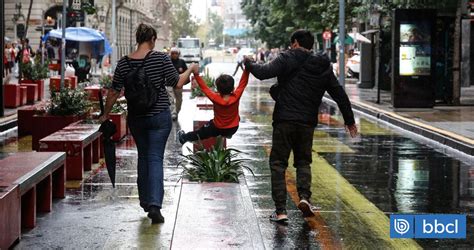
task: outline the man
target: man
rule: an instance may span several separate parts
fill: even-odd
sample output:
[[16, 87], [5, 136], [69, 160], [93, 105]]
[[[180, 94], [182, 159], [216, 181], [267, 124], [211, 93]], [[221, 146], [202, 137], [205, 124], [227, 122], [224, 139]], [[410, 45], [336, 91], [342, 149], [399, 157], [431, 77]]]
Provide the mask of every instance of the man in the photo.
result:
[[239, 67], [243, 70], [241, 71], [245, 70], [243, 68], [243, 61], [244, 57], [243, 52], [240, 47], [237, 47], [237, 56], [236, 54], [237, 65], [233, 74], [233, 76], [235, 76], [239, 68]]
[[[170, 100], [172, 103], [172, 120], [176, 120], [179, 113], [181, 109], [182, 101], [182, 89], [177, 88], [167, 87], [168, 92], [170, 96]], [[170, 49], [170, 54], [171, 60], [178, 73], [181, 74], [187, 70], [188, 69], [186, 64], [184, 60], [179, 58], [180, 54], [180, 52], [178, 48], [174, 47]]]
[[270, 217], [271, 221], [284, 222], [288, 220], [286, 208], [286, 202], [287, 194], [285, 176], [285, 172], [288, 165], [288, 160], [291, 150], [294, 155], [294, 166], [297, 170], [297, 187], [300, 200], [298, 207], [303, 213], [304, 218], [312, 216], [315, 209], [309, 202], [311, 195], [311, 180], [312, 146], [314, 130], [317, 125], [318, 111], [323, 96], [326, 90], [339, 106], [345, 122], [346, 128], [352, 137], [357, 136], [357, 131], [350, 102], [344, 90], [339, 84], [333, 73], [329, 59], [326, 55], [311, 53], [314, 42], [314, 37], [308, 30], [296, 30], [291, 37], [291, 49], [281, 53], [271, 62], [264, 64], [258, 64], [247, 58], [244, 59], [245, 68], [257, 78], [261, 80], [277, 77], [280, 90], [271, 94], [276, 100], [273, 116], [273, 128], [272, 147], [270, 158], [272, 196], [276, 209]]

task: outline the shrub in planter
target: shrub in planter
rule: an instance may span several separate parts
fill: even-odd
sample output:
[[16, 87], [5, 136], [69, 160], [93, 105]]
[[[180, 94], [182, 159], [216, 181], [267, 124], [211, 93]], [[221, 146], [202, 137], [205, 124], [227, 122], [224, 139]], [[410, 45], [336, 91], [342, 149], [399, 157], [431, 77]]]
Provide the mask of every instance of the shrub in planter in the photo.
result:
[[[202, 78], [206, 83], [206, 84], [211, 90], [215, 91], [216, 89], [215, 83], [215, 79], [211, 77], [207, 72]], [[193, 99], [197, 97], [205, 97], [205, 94], [204, 94], [199, 86], [193, 86], [191, 94], [191, 99]]]
[[45, 62], [45, 65], [41, 64], [40, 58], [36, 58], [34, 65], [32, 62], [26, 63], [19, 62], [22, 64], [21, 67], [23, 78], [20, 82], [21, 83], [32, 83], [38, 85], [38, 100], [42, 100], [44, 97], [44, 79], [48, 78], [48, 74], [49, 70], [47, 64], [48, 66], [48, 62]]
[[[184, 167], [183, 176], [192, 181], [207, 182], [238, 182], [239, 176], [243, 175], [242, 168], [249, 170], [253, 175], [253, 170], [243, 164], [246, 160], [236, 158], [242, 153], [238, 150], [230, 148], [225, 148], [223, 145], [223, 139], [219, 136], [215, 145], [209, 150], [202, 148], [198, 151], [189, 155], [182, 155], [185, 159], [178, 164]], [[192, 151], [188, 148], [190, 152]]]
[[34, 150], [37, 150], [39, 146], [39, 140], [63, 128], [72, 123], [86, 118], [91, 106], [90, 103], [87, 99], [87, 95], [82, 89], [73, 89], [66, 87], [58, 91], [51, 91], [51, 98], [46, 108], [46, 113], [33, 116], [33, 124], [35, 124], [32, 130], [32, 146]]

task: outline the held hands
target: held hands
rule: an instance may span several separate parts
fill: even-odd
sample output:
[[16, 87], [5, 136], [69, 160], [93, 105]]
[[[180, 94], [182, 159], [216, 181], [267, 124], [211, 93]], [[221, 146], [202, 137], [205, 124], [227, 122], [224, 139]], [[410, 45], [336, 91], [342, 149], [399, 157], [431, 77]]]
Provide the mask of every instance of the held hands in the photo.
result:
[[345, 126], [346, 130], [350, 135], [353, 138], [357, 137], [359, 135], [358, 133], [358, 129], [356, 125], [357, 124], [353, 124], [351, 125], [347, 125]]
[[191, 72], [195, 74], [199, 74], [199, 64], [193, 63], [190, 65]]

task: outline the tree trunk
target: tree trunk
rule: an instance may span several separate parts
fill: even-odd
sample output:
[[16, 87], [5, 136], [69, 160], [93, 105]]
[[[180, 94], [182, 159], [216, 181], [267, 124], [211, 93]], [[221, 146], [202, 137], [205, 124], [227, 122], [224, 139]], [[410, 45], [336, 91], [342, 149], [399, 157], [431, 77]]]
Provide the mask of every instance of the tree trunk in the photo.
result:
[[454, 41], [453, 64], [453, 92], [452, 101], [454, 105], [460, 105], [460, 93], [461, 87], [460, 89], [461, 84], [460, 80], [460, 58], [461, 48], [460, 44], [461, 36], [461, 8], [462, 0], [458, 0], [458, 4], [456, 14], [455, 24], [454, 37]]

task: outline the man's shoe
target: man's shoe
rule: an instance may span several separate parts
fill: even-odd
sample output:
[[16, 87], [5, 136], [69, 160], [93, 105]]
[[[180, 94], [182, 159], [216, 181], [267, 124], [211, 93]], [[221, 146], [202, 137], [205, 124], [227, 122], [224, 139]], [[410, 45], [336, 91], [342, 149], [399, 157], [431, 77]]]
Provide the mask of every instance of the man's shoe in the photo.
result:
[[149, 209], [148, 217], [151, 219], [152, 219], [152, 224], [164, 223], [164, 218], [161, 213], [160, 208], [156, 206], [150, 206]]
[[298, 205], [298, 209], [303, 213], [303, 217], [305, 218], [314, 216], [314, 212], [315, 212], [320, 209], [319, 208], [310, 204], [306, 199], [301, 199]]
[[185, 141], [184, 136], [185, 132], [183, 130], [179, 130], [177, 133], [177, 138], [178, 140], [182, 145], [186, 143], [186, 139]]
[[270, 221], [281, 223], [286, 223], [288, 220], [288, 218], [287, 214], [282, 213], [280, 214], [276, 212], [278, 211], [274, 211], [270, 216]]

